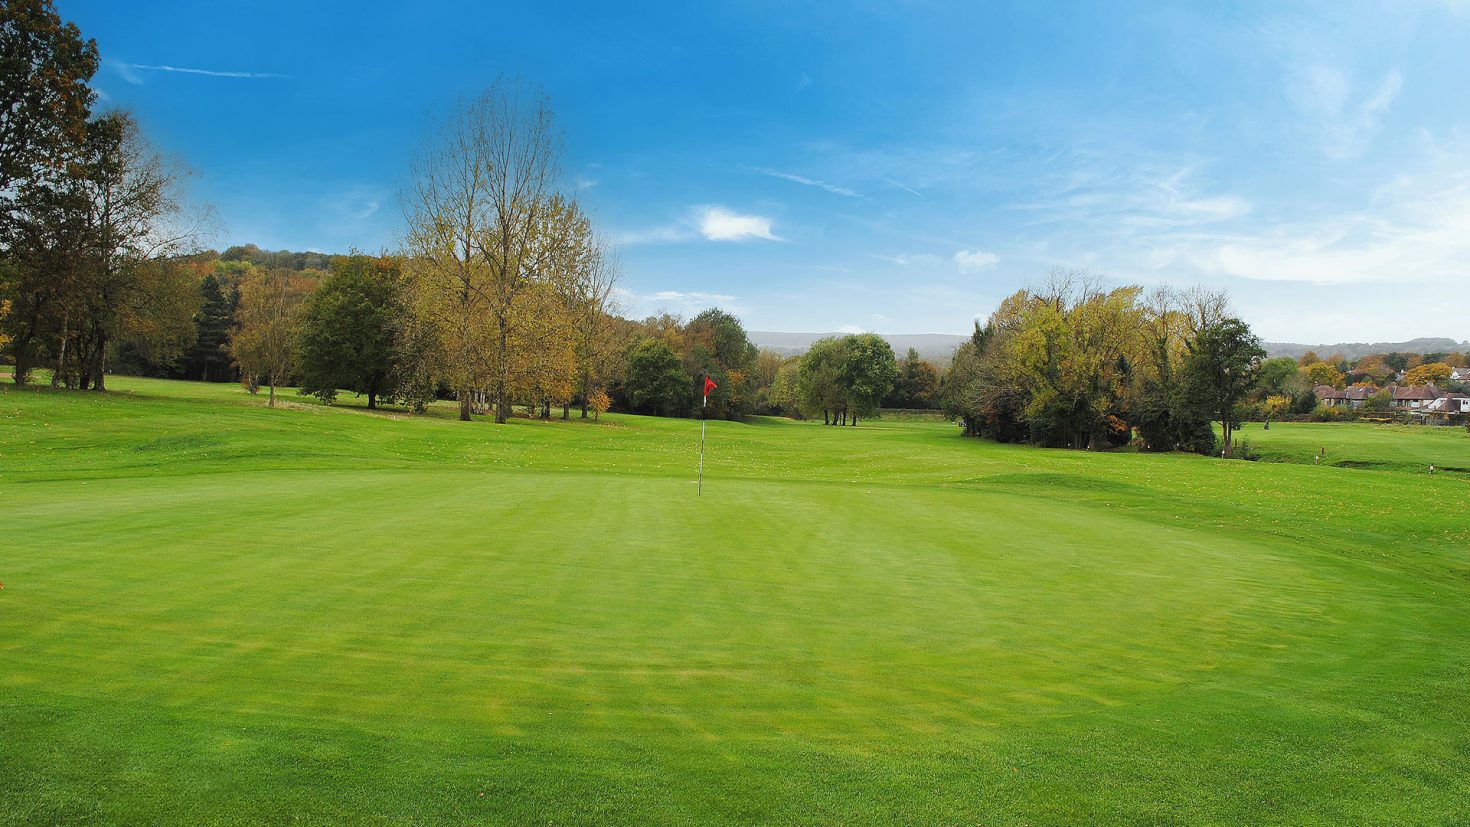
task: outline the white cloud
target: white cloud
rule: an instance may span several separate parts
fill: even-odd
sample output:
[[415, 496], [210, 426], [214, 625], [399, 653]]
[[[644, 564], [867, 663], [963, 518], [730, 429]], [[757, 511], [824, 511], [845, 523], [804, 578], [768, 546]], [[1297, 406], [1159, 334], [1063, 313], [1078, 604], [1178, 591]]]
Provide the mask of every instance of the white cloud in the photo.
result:
[[685, 241], [693, 237], [693, 233], [687, 227], [671, 224], [638, 230], [630, 230], [613, 233], [613, 239], [618, 244], [627, 246]]
[[713, 241], [740, 241], [750, 239], [759, 239], [775, 241], [784, 240], [772, 233], [772, 219], [763, 216], [736, 213], [722, 206], [708, 205], [698, 209], [696, 213], [698, 232], [707, 239]]
[[136, 85], [143, 85], [145, 72], [161, 72], [191, 74], [211, 77], [249, 79], [287, 79], [291, 76], [282, 74], [261, 72], [233, 71], [224, 71], [166, 65], [154, 65], [130, 63], [115, 61], [110, 63], [127, 82]]
[[937, 255], [925, 253], [917, 254], [900, 254], [891, 256], [875, 254], [871, 257], [903, 266], [914, 264], [926, 265], [939, 263], [942, 259]]
[[698, 291], [661, 290], [648, 293], [639, 293], [623, 288], [614, 290], [616, 302], [634, 317], [641, 317], [666, 312], [688, 317], [709, 308], [718, 307], [730, 310], [738, 307], [738, 298], [728, 294]]
[[994, 266], [999, 262], [999, 257], [992, 253], [977, 250], [973, 252], [966, 250], [960, 250], [953, 255], [952, 259], [960, 271], [969, 273], [978, 272]]
[[808, 186], [819, 188], [831, 193], [850, 198], [863, 198], [863, 195], [849, 188], [794, 174], [763, 168], [756, 170], [764, 175], [789, 181]]
[[1402, 75], [1397, 71], [1389, 71], [1368, 94], [1354, 104], [1354, 86], [1343, 72], [1332, 66], [1314, 64], [1295, 69], [1287, 81], [1287, 96], [1307, 122], [1308, 127], [1318, 134], [1324, 153], [1333, 160], [1349, 160], [1362, 155], [1380, 130], [1382, 117], [1392, 105], [1402, 87]]
[[849, 324], [838, 326], [837, 332], [845, 334], [860, 334], [866, 332], [863, 327]]
[[1259, 281], [1298, 282], [1320, 285], [1417, 282], [1450, 285], [1463, 281], [1470, 258], [1470, 174], [1451, 175], [1446, 178], [1429, 175], [1401, 178], [1374, 195], [1374, 211], [1349, 212], [1272, 226], [1257, 232], [1220, 235], [1183, 236], [1173, 240], [1174, 253], [1203, 270]]
[[597, 186], [601, 182], [584, 176], [578, 175], [575, 180], [575, 187], [579, 190], [586, 190]]
[[882, 181], [907, 192], [923, 200], [924, 196], [920, 192], [894, 179], [887, 177], [879, 177]]

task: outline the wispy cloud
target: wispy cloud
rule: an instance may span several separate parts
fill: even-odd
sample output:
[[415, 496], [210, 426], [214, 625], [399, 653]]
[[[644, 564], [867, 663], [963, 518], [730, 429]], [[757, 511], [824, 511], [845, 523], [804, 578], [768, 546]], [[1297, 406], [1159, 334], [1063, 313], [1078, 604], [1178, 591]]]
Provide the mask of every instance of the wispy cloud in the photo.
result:
[[811, 187], [815, 187], [840, 196], [852, 198], [864, 198], [862, 194], [846, 187], [799, 175], [765, 168], [755, 170], [761, 174]]
[[694, 233], [688, 227], [676, 224], [669, 224], [648, 228], [622, 231], [613, 233], [613, 240], [620, 245], [628, 246], [685, 241], [694, 237]]
[[601, 182], [581, 175], [577, 175], [575, 181], [575, 187], [579, 190], [586, 190], [597, 186]]
[[860, 334], [866, 332], [865, 329], [859, 326], [851, 324], [845, 324], [837, 327], [837, 332], [845, 334]]
[[904, 254], [890, 255], [874, 254], [871, 257], [903, 266], [915, 264], [935, 264], [942, 260], [938, 255], [924, 253]]
[[1354, 85], [1342, 71], [1332, 66], [1316, 64], [1297, 68], [1291, 72], [1287, 85], [1287, 96], [1308, 123], [1309, 127], [1319, 133], [1324, 153], [1333, 160], [1349, 160], [1361, 156], [1380, 130], [1382, 120], [1402, 88], [1402, 75], [1397, 71], [1389, 71], [1368, 93], [1355, 93]]
[[970, 273], [979, 272], [994, 266], [1000, 261], [999, 257], [992, 253], [981, 251], [960, 250], [953, 255], [952, 259], [961, 272]]
[[158, 72], [190, 74], [211, 77], [243, 79], [289, 79], [290, 75], [262, 72], [230, 71], [163, 65], [142, 64], [113, 61], [108, 64], [115, 68], [124, 80], [135, 85], [143, 85], [145, 73]]
[[698, 232], [705, 238], [712, 241], [740, 241], [754, 239], [777, 241], [784, 240], [772, 232], [772, 219], [758, 215], [737, 213], [719, 205], [706, 205], [696, 211]]
[[895, 179], [887, 177], [880, 177], [880, 180], [897, 188], [905, 191], [919, 198], [924, 199], [923, 194]]
[[619, 287], [615, 292], [617, 303], [635, 316], [645, 316], [666, 312], [688, 316], [712, 307], [719, 307], [729, 310], [740, 306], [737, 296], [722, 293], [697, 291], [662, 290], [646, 293], [642, 293]]

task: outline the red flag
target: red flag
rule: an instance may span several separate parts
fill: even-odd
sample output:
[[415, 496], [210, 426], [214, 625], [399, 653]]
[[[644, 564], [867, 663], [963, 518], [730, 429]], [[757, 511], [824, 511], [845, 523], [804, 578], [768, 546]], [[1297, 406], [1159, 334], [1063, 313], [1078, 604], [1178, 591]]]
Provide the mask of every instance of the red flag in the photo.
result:
[[707, 397], [711, 391], [718, 387], [708, 376], [706, 376], [704, 384], [704, 395]]

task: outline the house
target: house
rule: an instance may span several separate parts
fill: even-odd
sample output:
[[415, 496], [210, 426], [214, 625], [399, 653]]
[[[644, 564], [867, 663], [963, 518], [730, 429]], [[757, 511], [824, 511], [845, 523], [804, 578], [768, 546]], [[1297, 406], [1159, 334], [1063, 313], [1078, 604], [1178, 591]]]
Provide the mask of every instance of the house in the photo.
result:
[[1451, 370], [1450, 381], [1465, 382], [1470, 382], [1470, 367], [1456, 367]]
[[1391, 386], [1389, 390], [1391, 394], [1391, 407], [1395, 409], [1418, 410], [1440, 398], [1443, 394], [1432, 384], [1410, 387]]
[[1315, 387], [1313, 392], [1319, 404], [1328, 407], [1337, 407], [1346, 403], [1346, 396], [1344, 392], [1326, 384], [1322, 384]]
[[1370, 397], [1378, 391], [1374, 388], [1365, 386], [1354, 386], [1341, 391], [1326, 384], [1314, 387], [1314, 394], [1321, 405], [1328, 407], [1348, 407], [1354, 409], [1362, 408]]
[[1424, 410], [1438, 413], [1457, 414], [1470, 413], [1470, 395], [1459, 393], [1447, 393], [1425, 405]]

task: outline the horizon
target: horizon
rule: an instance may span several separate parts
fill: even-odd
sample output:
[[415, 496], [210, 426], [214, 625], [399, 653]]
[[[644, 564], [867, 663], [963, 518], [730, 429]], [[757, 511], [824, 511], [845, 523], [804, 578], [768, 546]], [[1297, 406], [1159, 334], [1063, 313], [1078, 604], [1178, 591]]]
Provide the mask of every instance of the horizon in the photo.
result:
[[[687, 8], [667, 4], [638, 17], [596, 5], [474, 13], [469, 6], [428, 18], [399, 8], [352, 14], [340, 3], [301, 9], [273, 2], [242, 11], [162, 3], [134, 9], [88, 0], [59, 0], [58, 11], [97, 41], [104, 63], [94, 82], [100, 105], [131, 107], [156, 145], [194, 168], [193, 200], [215, 206], [222, 230], [213, 245], [330, 251], [395, 249], [400, 221], [395, 194], [435, 114], [501, 75], [521, 76], [549, 93], [567, 139], [566, 180], [621, 249], [629, 315], [725, 307], [755, 331], [862, 330], [964, 335], [1005, 296], [1058, 268], [1094, 271], [1113, 282], [1223, 287], [1263, 340], [1294, 343], [1392, 342], [1424, 337], [1470, 338], [1463, 307], [1444, 300], [1470, 265], [1470, 119], [1463, 118], [1470, 8], [1451, 4], [1386, 8], [1255, 4], [1218, 11], [1077, 5], [1067, 10], [928, 6], [923, 14], [863, 6], [792, 9], [761, 3]], [[481, 36], [459, 43], [426, 35], [447, 14]], [[221, 31], [251, 49], [219, 49]]]

